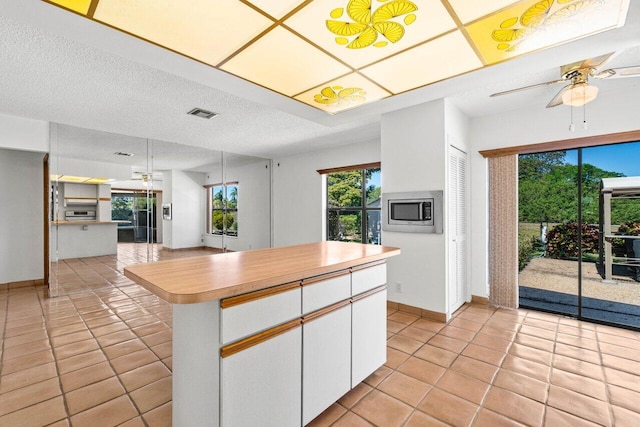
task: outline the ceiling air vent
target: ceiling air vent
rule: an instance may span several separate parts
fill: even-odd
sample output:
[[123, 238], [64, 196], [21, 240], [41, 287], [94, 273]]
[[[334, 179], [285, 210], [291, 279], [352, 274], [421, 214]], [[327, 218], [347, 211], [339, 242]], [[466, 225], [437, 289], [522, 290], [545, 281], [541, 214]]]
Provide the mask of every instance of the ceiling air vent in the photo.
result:
[[114, 153], [114, 155], [121, 156], [131, 157], [135, 155], [132, 153], [122, 152], [118, 151]]
[[200, 108], [195, 108], [190, 111], [187, 114], [196, 116], [202, 118], [206, 119], [210, 119], [218, 115], [218, 113], [211, 112]]

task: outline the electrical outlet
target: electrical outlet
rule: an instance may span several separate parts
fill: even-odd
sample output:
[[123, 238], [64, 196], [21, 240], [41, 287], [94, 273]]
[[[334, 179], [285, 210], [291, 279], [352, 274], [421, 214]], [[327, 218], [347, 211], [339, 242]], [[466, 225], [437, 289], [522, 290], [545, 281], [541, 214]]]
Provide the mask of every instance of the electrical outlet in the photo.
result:
[[402, 286], [401, 282], [396, 282], [395, 285], [395, 289], [396, 293], [402, 293]]

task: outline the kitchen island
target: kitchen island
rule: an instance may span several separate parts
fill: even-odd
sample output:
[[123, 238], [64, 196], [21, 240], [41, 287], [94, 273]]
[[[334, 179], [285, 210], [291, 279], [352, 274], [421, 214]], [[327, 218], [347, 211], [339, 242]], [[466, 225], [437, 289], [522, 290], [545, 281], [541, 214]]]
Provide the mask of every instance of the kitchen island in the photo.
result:
[[130, 266], [125, 269], [125, 275], [173, 305], [173, 426], [247, 426], [252, 425], [284, 427], [305, 425], [384, 363], [386, 359], [386, 258], [400, 254], [399, 248], [338, 242], [319, 242], [295, 246], [229, 253]]

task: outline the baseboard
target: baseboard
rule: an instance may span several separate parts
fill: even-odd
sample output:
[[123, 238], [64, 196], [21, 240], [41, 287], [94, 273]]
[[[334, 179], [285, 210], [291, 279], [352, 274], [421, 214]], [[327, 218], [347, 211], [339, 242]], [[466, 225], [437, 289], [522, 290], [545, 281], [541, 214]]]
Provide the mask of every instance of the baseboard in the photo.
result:
[[[221, 253], [222, 249], [206, 246], [202, 246], [183, 248], [178, 248], [176, 249], [170, 248], [163, 246], [162, 249], [163, 251], [172, 252], [190, 251], [195, 250], [205, 250], [217, 253]], [[229, 252], [231, 251], [226, 251]]]
[[4, 288], [5, 289], [13, 289], [34, 286], [44, 286], [44, 278], [28, 280], [5, 283], [0, 283], [0, 289]]
[[472, 295], [471, 298], [471, 303], [488, 305], [489, 304], [489, 300], [487, 297], [475, 296], [477, 295]]
[[416, 315], [430, 319], [439, 322], [446, 323], [446, 314], [423, 309], [400, 303], [389, 301], [387, 301], [387, 308], [391, 310], [396, 310], [407, 313]]

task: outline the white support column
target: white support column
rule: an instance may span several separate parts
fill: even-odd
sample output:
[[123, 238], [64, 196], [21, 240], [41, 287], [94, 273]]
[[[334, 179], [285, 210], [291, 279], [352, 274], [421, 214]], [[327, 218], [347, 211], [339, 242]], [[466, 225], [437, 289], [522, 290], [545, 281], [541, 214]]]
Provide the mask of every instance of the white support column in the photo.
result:
[[173, 304], [173, 311], [173, 426], [180, 427], [219, 427], [219, 401], [220, 397], [219, 384], [219, 300], [193, 304]]
[[612, 279], [612, 269], [613, 265], [612, 250], [612, 243], [608, 240], [604, 236], [609, 236], [612, 234], [611, 227], [611, 198], [612, 196], [610, 192], [603, 192], [604, 211], [603, 209], [604, 217], [603, 232], [604, 244], [605, 277], [604, 283], [615, 283]]

